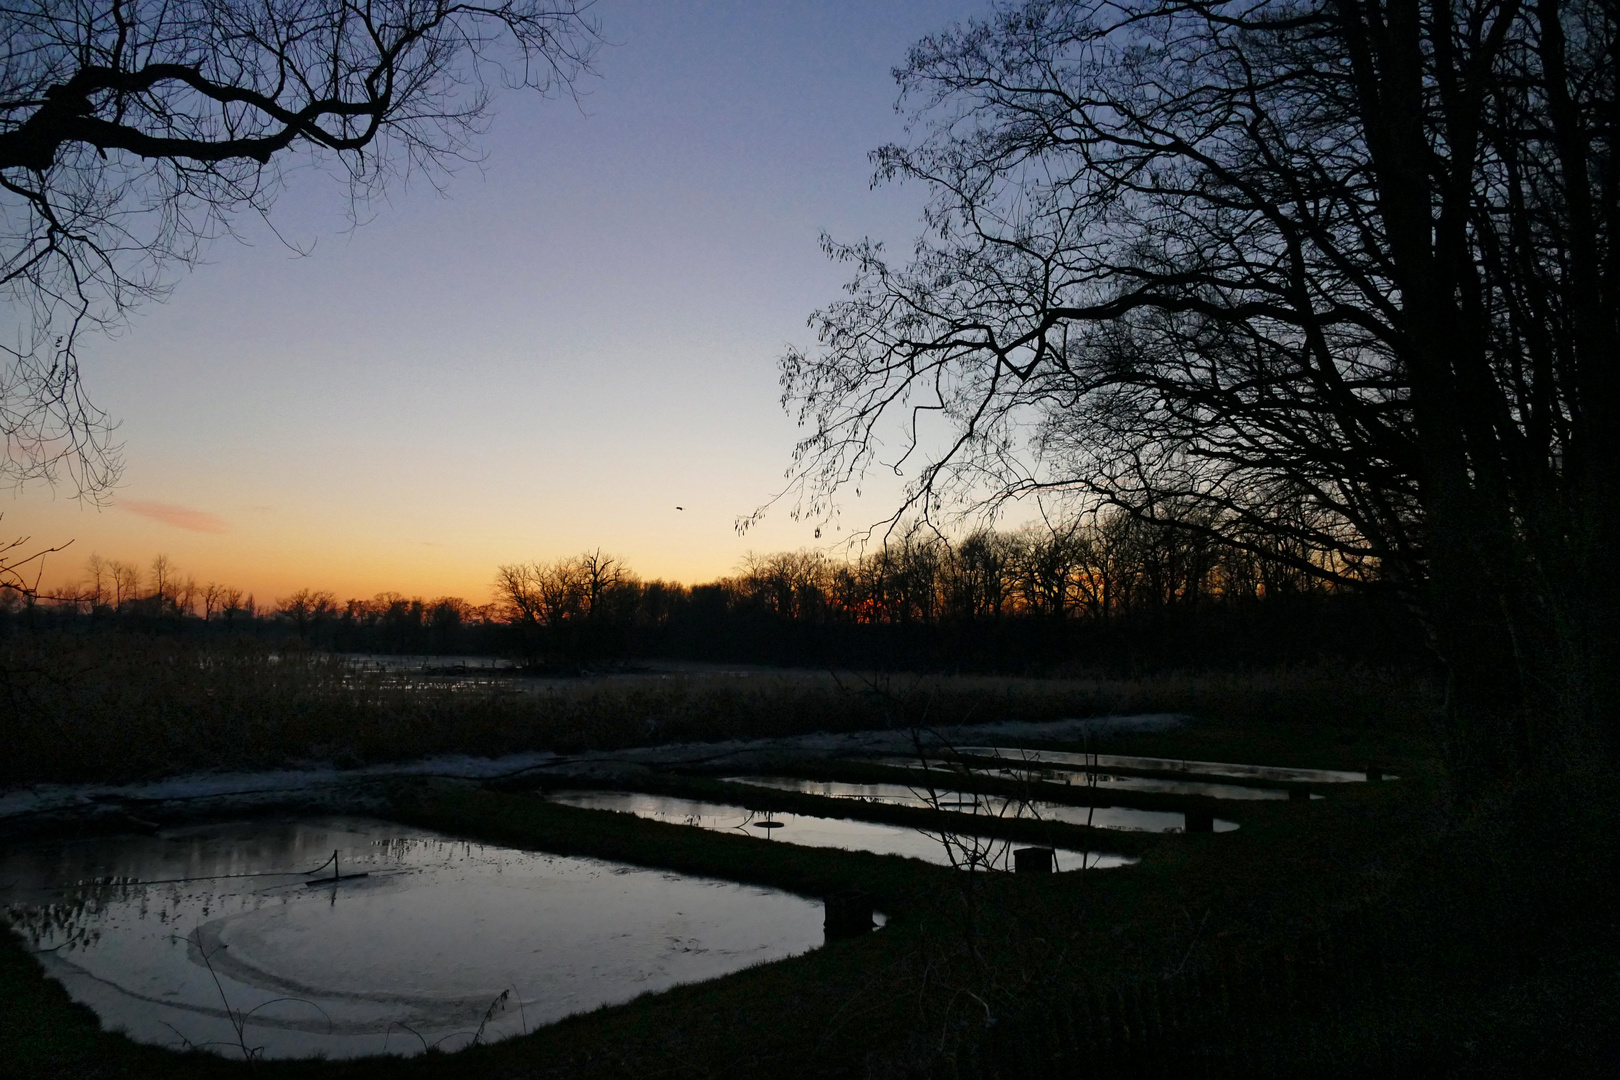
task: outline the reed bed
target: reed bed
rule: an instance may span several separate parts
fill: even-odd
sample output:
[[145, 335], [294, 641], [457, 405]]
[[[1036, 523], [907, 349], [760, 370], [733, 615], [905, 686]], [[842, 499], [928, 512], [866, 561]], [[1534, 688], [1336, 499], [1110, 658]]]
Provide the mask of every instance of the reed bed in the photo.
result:
[[368, 670], [339, 655], [269, 647], [254, 641], [191, 643], [164, 638], [102, 635], [14, 638], [0, 643], [0, 709], [4, 710], [9, 752], [0, 761], [0, 783], [133, 780], [205, 769], [262, 768], [325, 762], [347, 767], [454, 752], [489, 756], [531, 750], [578, 752], [674, 742], [770, 737], [805, 733], [1173, 711], [1211, 719], [1332, 725], [1337, 728], [1412, 727], [1434, 713], [1435, 695], [1419, 675], [1329, 665], [1207, 673], [1166, 673], [1135, 679], [866, 674], [793, 671], [734, 674], [622, 675], [545, 681], [515, 677], [467, 679]]

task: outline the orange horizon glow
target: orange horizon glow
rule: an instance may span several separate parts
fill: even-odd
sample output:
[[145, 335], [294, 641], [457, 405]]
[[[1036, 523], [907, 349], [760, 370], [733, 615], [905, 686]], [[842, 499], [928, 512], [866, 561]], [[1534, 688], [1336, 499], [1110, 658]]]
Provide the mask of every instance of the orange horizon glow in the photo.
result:
[[14, 501], [0, 519], [0, 531], [7, 540], [28, 536], [22, 555], [57, 547], [24, 575], [44, 593], [74, 591], [87, 580], [90, 557], [135, 566], [145, 588], [155, 557], [167, 556], [171, 575], [243, 590], [262, 608], [305, 588], [333, 593], [341, 601], [394, 593], [410, 598], [458, 597], [476, 606], [492, 602], [497, 567], [508, 563], [557, 560], [597, 549], [621, 559], [636, 577], [690, 586], [732, 576], [749, 553], [799, 549], [805, 526], [784, 522], [739, 538], [731, 525], [735, 515], [708, 514], [688, 537], [680, 533], [680, 522], [693, 511], [668, 509], [674, 520], [666, 532], [638, 536], [620, 529], [596, 542], [583, 527], [528, 541], [503, 526], [434, 541], [377, 531], [350, 520], [324, 526], [279, 521], [269, 508], [251, 507], [224, 514], [159, 500], [121, 500], [105, 511], [88, 511], [69, 500], [38, 493]]
[[[41, 592], [71, 591], [88, 579], [87, 563], [91, 555], [136, 567], [145, 588], [156, 556], [168, 557], [170, 573], [195, 580], [199, 586], [213, 583], [243, 590], [262, 608], [305, 588], [330, 592], [340, 601], [367, 600], [389, 593], [428, 600], [454, 596], [479, 607], [495, 599], [495, 578], [499, 564], [551, 560], [577, 555], [595, 547], [553, 552], [514, 552], [511, 557], [477, 568], [446, 565], [452, 561], [427, 557], [414, 564], [407, 558], [393, 557], [363, 568], [341, 565], [352, 560], [330, 555], [313, 564], [303, 563], [290, 554], [283, 563], [271, 558], [256, 560], [253, 570], [232, 566], [232, 561], [205, 557], [180, 543], [144, 552], [116, 551], [104, 546], [91, 548], [74, 541], [44, 558], [38, 586]], [[706, 573], [693, 569], [685, 573], [661, 572], [600, 544], [602, 552], [622, 558], [630, 571], [643, 581], [660, 580], [685, 586], [707, 583], [734, 574], [736, 563]], [[28, 554], [42, 546], [36, 540], [26, 548]]]

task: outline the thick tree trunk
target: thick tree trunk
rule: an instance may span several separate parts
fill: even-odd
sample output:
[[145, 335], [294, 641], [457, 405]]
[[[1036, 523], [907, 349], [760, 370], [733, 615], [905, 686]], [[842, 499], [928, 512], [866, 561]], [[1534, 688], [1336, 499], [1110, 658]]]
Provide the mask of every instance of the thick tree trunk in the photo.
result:
[[[1473, 300], [1482, 290], [1467, 236], [1473, 162], [1450, 160], [1438, 169], [1429, 124], [1426, 35], [1448, 33], [1449, 17], [1436, 11], [1425, 21], [1419, 0], [1340, 1], [1341, 24], [1353, 59], [1393, 272], [1400, 289], [1405, 359], [1419, 452], [1427, 583], [1423, 600], [1437, 650], [1448, 668], [1449, 749], [1459, 782], [1474, 788], [1526, 774], [1592, 769], [1616, 763], [1614, 707], [1620, 672], [1614, 563], [1620, 530], [1620, 424], [1614, 411], [1615, 318], [1596, 300], [1602, 275], [1590, 243], [1571, 243], [1574, 273], [1586, 276], [1573, 299], [1584, 375], [1575, 407], [1580, 442], [1555, 466], [1538, 459], [1560, 457], [1558, 448], [1528, 445], [1517, 433], [1491, 367], [1489, 316]], [[1448, 154], [1464, 157], [1479, 145], [1478, 112], [1469, 86], [1459, 86], [1442, 121]], [[1592, 231], [1579, 135], [1569, 133], [1562, 178], [1584, 196], [1564, 200], [1576, 211], [1570, 230]], [[1441, 79], [1470, 77], [1460, 70], [1440, 72]]]

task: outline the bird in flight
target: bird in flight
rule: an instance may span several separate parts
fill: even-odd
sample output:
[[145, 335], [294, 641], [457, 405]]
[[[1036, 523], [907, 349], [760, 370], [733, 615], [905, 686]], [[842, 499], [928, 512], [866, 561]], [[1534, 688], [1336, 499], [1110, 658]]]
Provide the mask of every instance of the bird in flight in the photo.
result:
[[679, 511], [683, 511], [685, 507], [681, 506], [678, 505], [674, 508]]

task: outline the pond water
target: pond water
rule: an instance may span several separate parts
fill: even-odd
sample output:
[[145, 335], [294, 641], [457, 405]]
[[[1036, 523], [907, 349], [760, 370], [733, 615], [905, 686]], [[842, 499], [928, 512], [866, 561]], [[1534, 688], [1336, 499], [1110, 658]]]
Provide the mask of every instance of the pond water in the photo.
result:
[[[1094, 786], [1102, 792], [1124, 790], [1195, 796], [1232, 800], [1286, 800], [1290, 798], [1289, 790], [1282, 788], [1264, 788], [1224, 782], [1126, 776], [1071, 768], [1017, 765], [1008, 767], [991, 767], [982, 770], [984, 774], [1019, 781], [1035, 781], [1073, 786]], [[1320, 799], [1324, 796], [1312, 793], [1310, 799]]]
[[[367, 819], [335, 818], [312, 821], [258, 821], [167, 830], [158, 835], [18, 845], [0, 859], [0, 898], [9, 921], [51, 975], [111, 1027], [149, 1044], [204, 1047], [232, 1057], [349, 1057], [374, 1053], [415, 1054], [432, 1045], [446, 1051], [514, 1035], [580, 1011], [804, 952], [823, 943], [822, 904], [783, 892], [606, 862], [468, 843], [417, 829]], [[303, 873], [325, 862], [317, 881]], [[342, 879], [331, 881], [333, 851]]]
[[[929, 807], [966, 814], [1002, 818], [1033, 818], [1098, 828], [1158, 832], [1183, 831], [1187, 816], [1180, 812], [1147, 810], [1119, 807], [1083, 807], [1038, 800], [1020, 801], [1003, 797], [890, 783], [863, 784], [781, 777], [727, 777], [730, 782], [814, 795], [920, 807]], [[1224, 832], [1239, 829], [1238, 823], [1214, 818], [1213, 831]]]
[[[582, 808], [630, 813], [645, 818], [714, 830], [735, 831], [764, 840], [806, 846], [899, 855], [939, 865], [972, 865], [999, 870], [1011, 869], [1014, 849], [1027, 843], [954, 834], [934, 833], [898, 825], [801, 815], [752, 811], [742, 807], [681, 798], [628, 792], [572, 791], [551, 795], [550, 800]], [[1109, 868], [1135, 863], [1136, 859], [1121, 855], [1057, 848], [1055, 852], [1056, 871]]]
[[1365, 772], [1264, 766], [1246, 764], [1106, 754], [1092, 754], [1011, 747], [973, 746], [956, 748], [957, 754], [1004, 759], [1076, 769], [1135, 769], [1185, 773], [1196, 775], [1292, 782], [1327, 783], [1365, 782], [1368, 778]]

